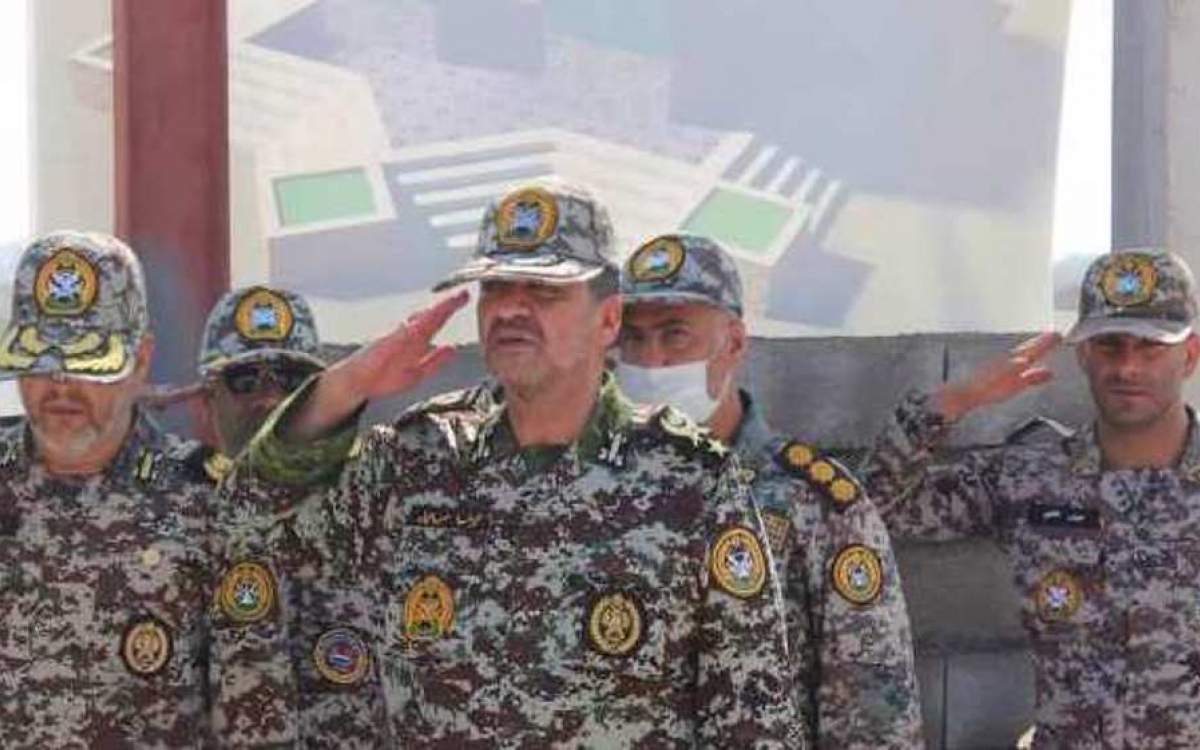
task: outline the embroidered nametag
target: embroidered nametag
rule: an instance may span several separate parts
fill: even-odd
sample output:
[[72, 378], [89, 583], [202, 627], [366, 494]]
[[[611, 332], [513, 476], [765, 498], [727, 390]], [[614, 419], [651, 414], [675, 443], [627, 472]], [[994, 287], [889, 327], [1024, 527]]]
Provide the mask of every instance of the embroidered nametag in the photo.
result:
[[484, 513], [476, 511], [468, 511], [427, 506], [415, 506], [409, 510], [406, 522], [409, 525], [442, 528], [476, 529], [485, 527], [487, 519]]

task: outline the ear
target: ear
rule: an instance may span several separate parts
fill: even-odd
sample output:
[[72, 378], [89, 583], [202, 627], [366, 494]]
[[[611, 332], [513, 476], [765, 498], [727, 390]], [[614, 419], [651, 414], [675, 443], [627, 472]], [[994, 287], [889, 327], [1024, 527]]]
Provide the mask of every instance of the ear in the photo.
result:
[[616, 344], [621, 329], [623, 309], [622, 299], [619, 294], [613, 294], [608, 296], [600, 302], [600, 313], [599, 334], [605, 352]]
[[748, 337], [746, 327], [744, 321], [738, 317], [730, 316], [728, 336], [729, 338], [727, 346], [729, 353], [735, 364], [740, 364], [746, 355], [748, 348]]
[[1185, 375], [1190, 377], [1195, 371], [1198, 361], [1200, 361], [1200, 336], [1192, 332], [1184, 342], [1185, 350]]
[[144, 381], [148, 381], [155, 345], [155, 339], [153, 333], [146, 333], [139, 344], [136, 356], [136, 364], [133, 373]]

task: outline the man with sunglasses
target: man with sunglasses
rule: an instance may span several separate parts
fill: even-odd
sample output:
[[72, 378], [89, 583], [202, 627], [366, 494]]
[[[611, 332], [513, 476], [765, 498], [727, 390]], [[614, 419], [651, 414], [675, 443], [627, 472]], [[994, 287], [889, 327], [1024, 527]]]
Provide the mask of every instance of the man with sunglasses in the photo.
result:
[[145, 390], [153, 349], [142, 269], [132, 250], [114, 237], [93, 233], [55, 232], [29, 243], [16, 268], [11, 318], [0, 339], [0, 378], [16, 378], [26, 417], [0, 429], [0, 683], [0, 745], [5, 748], [94, 747], [202, 748], [212, 746], [207, 675], [209, 635], [205, 614], [212, 587], [209, 543], [213, 508], [211, 487], [195, 459], [198, 446], [161, 432], [137, 404]]
[[481, 405], [478, 390], [435, 399], [364, 435], [359, 451], [351, 451], [357, 413], [368, 400], [404, 391], [431, 374], [451, 353], [430, 340], [468, 296], [448, 297], [324, 372], [273, 415], [245, 453], [248, 471], [236, 473], [233, 492], [240, 500], [287, 504], [314, 482], [336, 476], [337, 482], [317, 504], [325, 537], [343, 549], [374, 599], [391, 740], [395, 746], [450, 747], [806, 747], [788, 671], [781, 601], [762, 525], [729, 452], [673, 409], [635, 411], [605, 369], [605, 356], [620, 328], [621, 310], [609, 215], [589, 194], [558, 184], [517, 189], [491, 205], [484, 216], [475, 257], [437, 288], [479, 280], [479, 333], [485, 364], [504, 392]]
[[[237, 737], [251, 744], [293, 742], [307, 747], [380, 747], [381, 697], [364, 633], [369, 609], [361, 593], [345, 583], [347, 577], [332, 554], [304, 530], [304, 516], [293, 507], [262, 515], [246, 512], [247, 506], [224, 501], [219, 509], [223, 546], [223, 575], [216, 593], [213, 615], [216, 640], [214, 671], [223, 696], [217, 728], [223, 738]], [[219, 447], [203, 463], [214, 481], [222, 481], [233, 461], [274, 408], [313, 375], [325, 370], [314, 315], [305, 298], [288, 290], [259, 285], [229, 291], [215, 304], [206, 324], [198, 365], [202, 380], [203, 418]]]

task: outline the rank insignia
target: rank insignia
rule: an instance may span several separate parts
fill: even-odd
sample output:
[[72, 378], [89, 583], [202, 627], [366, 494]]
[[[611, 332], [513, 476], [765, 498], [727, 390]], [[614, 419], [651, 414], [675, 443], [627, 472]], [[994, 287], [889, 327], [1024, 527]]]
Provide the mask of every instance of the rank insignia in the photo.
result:
[[226, 573], [219, 590], [219, 602], [222, 612], [233, 621], [240, 624], [248, 624], [260, 621], [271, 613], [275, 602], [275, 580], [271, 572], [264, 565], [254, 562], [243, 562], [236, 565]]
[[776, 555], [777, 560], [784, 555], [791, 539], [792, 526], [789, 518], [783, 514], [771, 512], [763, 512], [763, 518], [767, 533], [769, 546]]
[[832, 571], [832, 580], [834, 588], [843, 598], [853, 604], [863, 606], [873, 603], [881, 594], [883, 582], [883, 570], [881, 561], [877, 553], [869, 547], [858, 544], [851, 544], [843, 548], [835, 558]]
[[682, 267], [686, 257], [686, 250], [678, 238], [671, 236], [661, 236], [653, 239], [645, 243], [635, 251], [628, 262], [629, 273], [633, 280], [639, 282], [659, 282], [668, 280], [676, 276]]
[[495, 220], [498, 232], [497, 241], [502, 251], [527, 251], [535, 249], [547, 240], [555, 231], [558, 221], [558, 206], [553, 196], [541, 188], [527, 188], [513, 193], [504, 198], [497, 209]]
[[146, 616], [134, 620], [126, 627], [121, 642], [120, 655], [127, 668], [132, 674], [144, 677], [150, 677], [162, 671], [171, 658], [173, 647], [172, 640], [168, 626], [156, 617]]
[[361, 682], [369, 672], [371, 659], [368, 647], [363, 638], [353, 629], [339, 626], [330, 629], [321, 634], [314, 647], [313, 658], [316, 669], [321, 676], [333, 684], [347, 686], [355, 685]]
[[806, 467], [813, 462], [815, 455], [813, 448], [805, 444], [797, 442], [792, 442], [785, 447], [782, 455], [787, 465], [797, 469], [801, 469]]
[[1039, 617], [1046, 622], [1063, 622], [1071, 619], [1083, 604], [1083, 589], [1078, 579], [1070, 572], [1059, 569], [1046, 574], [1038, 583], [1035, 593], [1035, 601]]
[[1109, 304], [1120, 307], [1141, 305], [1151, 300], [1155, 291], [1157, 280], [1157, 273], [1152, 259], [1148, 255], [1131, 253], [1121, 253], [1113, 255], [1101, 277], [1101, 288], [1104, 296]]
[[609, 591], [594, 598], [589, 607], [586, 622], [586, 631], [590, 646], [603, 656], [622, 657], [631, 654], [639, 647], [643, 639], [645, 619], [641, 604], [629, 594], [621, 591]]
[[710, 571], [717, 586], [731, 595], [741, 598], [750, 598], [759, 594], [766, 583], [766, 557], [761, 545], [754, 533], [745, 527], [735, 526], [727, 529], [718, 536], [712, 550], [710, 560]]
[[818, 460], [809, 465], [808, 471], [812, 479], [822, 484], [828, 484], [832, 482], [837, 475], [835, 468], [828, 461], [822, 460]]
[[34, 287], [35, 300], [43, 314], [68, 316], [81, 314], [91, 307], [97, 295], [97, 271], [91, 262], [73, 250], [65, 248], [58, 251], [41, 266], [37, 274]]
[[294, 321], [294, 315], [290, 304], [280, 295], [270, 290], [259, 288], [253, 290], [242, 297], [235, 308], [234, 321], [237, 332], [245, 339], [252, 341], [282, 341], [290, 334]]
[[454, 599], [452, 589], [437, 575], [427, 575], [414, 585], [406, 597], [404, 611], [404, 635], [408, 641], [431, 641], [446, 636], [453, 626], [455, 615]]

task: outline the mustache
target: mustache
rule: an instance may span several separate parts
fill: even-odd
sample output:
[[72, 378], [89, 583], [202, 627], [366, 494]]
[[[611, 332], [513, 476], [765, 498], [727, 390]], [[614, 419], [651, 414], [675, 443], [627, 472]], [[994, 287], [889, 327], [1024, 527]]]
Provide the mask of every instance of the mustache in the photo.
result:
[[541, 343], [543, 339], [543, 334], [539, 326], [532, 320], [525, 318], [518, 318], [510, 320], [500, 321], [493, 324], [485, 337], [486, 343], [494, 343], [496, 339], [508, 335], [517, 335], [530, 337]]

